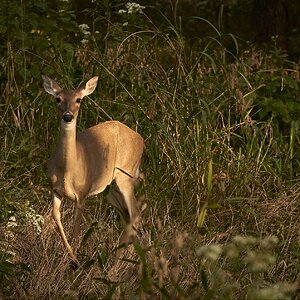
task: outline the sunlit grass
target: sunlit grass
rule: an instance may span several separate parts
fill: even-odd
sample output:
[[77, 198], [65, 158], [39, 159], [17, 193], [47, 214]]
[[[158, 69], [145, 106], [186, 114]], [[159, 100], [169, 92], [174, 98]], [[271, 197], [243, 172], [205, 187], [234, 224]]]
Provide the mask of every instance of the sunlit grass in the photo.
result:
[[[273, 119], [260, 119], [257, 99], [263, 98], [260, 93], [270, 78], [263, 75], [263, 70], [278, 69], [275, 58], [272, 67], [270, 57], [253, 49], [241, 53], [236, 37], [229, 35], [236, 54], [231, 53], [222, 42], [223, 34], [215, 27], [216, 36], [194, 48], [189, 48], [179, 30], [171, 26], [170, 32], [147, 30], [132, 34], [122, 33], [118, 40], [108, 41], [104, 53], [93, 43], [66, 53], [54, 47], [37, 56], [22, 52], [10, 45], [4, 66], [7, 76], [1, 113], [1, 142], [0, 189], [3, 200], [1, 206], [1, 231], [7, 232], [7, 221], [14, 215], [18, 225], [14, 230], [15, 235], [12, 239], [2, 236], [1, 245], [2, 252], [14, 251], [14, 256], [3, 256], [0, 263], [2, 295], [12, 299], [99, 299], [123, 296], [132, 299], [160, 299], [199, 297], [217, 292], [216, 277], [202, 265], [196, 251], [201, 245], [227, 243], [236, 235], [253, 235], [257, 237], [276, 235], [279, 241], [275, 248], [278, 261], [262, 274], [246, 275], [244, 266], [237, 264], [227, 269], [231, 262], [229, 257], [213, 267], [221, 274], [228, 271], [228, 277], [222, 277], [222, 290], [238, 300], [247, 294], [247, 288], [256, 276], [266, 285], [285, 280], [293, 284], [298, 274], [299, 190], [298, 184], [289, 182], [296, 177], [297, 161], [293, 161], [297, 152], [297, 124], [293, 123], [288, 134], [279, 130]], [[83, 102], [78, 123], [78, 131], [105, 120], [118, 119], [139, 132], [146, 139], [142, 168], [146, 178], [138, 194], [145, 194], [148, 207], [143, 216], [143, 225], [130, 256], [114, 268], [114, 251], [120, 231], [120, 224], [116, 213], [101, 196], [88, 200], [82, 230], [82, 244], [78, 254], [82, 265], [78, 270], [72, 271], [51, 218], [46, 163], [57, 140], [58, 122], [54, 104], [42, 91], [40, 73], [48, 73], [64, 86], [75, 87], [83, 77], [87, 78], [100, 73], [100, 82], [97, 92]], [[42, 234], [37, 233], [31, 222], [22, 216], [28, 201], [45, 220]], [[40, 67], [38, 75], [23, 77], [17, 73], [24, 59]], [[67, 232], [71, 231], [72, 211], [70, 202], [65, 204], [63, 221]]]

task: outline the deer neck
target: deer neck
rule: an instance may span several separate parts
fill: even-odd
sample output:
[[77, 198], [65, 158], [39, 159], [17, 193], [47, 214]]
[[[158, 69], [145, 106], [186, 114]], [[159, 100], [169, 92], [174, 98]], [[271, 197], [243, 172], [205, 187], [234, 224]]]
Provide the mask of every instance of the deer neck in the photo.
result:
[[61, 160], [60, 163], [64, 171], [65, 176], [71, 175], [74, 170], [74, 168], [76, 165], [77, 158], [76, 139], [76, 120], [74, 120], [74, 121], [70, 123], [66, 123], [63, 121], [61, 121], [60, 130], [60, 138], [58, 146], [59, 154]]

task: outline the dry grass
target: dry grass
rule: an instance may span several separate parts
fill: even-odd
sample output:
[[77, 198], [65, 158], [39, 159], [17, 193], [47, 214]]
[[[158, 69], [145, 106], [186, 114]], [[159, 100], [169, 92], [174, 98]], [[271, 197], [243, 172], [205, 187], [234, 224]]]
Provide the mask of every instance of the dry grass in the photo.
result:
[[[181, 299], [189, 299], [189, 295], [200, 296], [203, 292], [199, 272], [201, 265], [200, 261], [195, 252], [198, 247], [207, 244], [217, 244], [229, 242], [234, 235], [251, 235], [265, 237], [271, 235], [276, 235], [280, 242], [276, 248], [277, 264], [266, 274], [270, 279], [296, 281], [298, 272], [298, 252], [300, 224], [299, 217], [299, 186], [295, 185], [275, 199], [267, 199], [260, 202], [246, 199], [219, 209], [208, 217], [205, 224], [206, 229], [197, 229], [194, 225], [182, 222], [177, 223], [174, 219], [164, 217], [163, 221], [159, 220], [165, 215], [162, 211], [154, 215], [151, 207], [145, 212], [143, 227], [140, 232], [138, 248], [132, 249], [125, 261], [115, 262], [113, 249], [116, 248], [119, 232], [118, 218], [114, 211], [98, 198], [94, 198], [87, 206], [82, 232], [83, 236], [92, 222], [97, 221], [95, 229], [85, 244], [79, 251], [79, 257], [82, 264], [77, 270], [72, 270], [50, 214], [50, 207], [46, 207], [44, 214], [45, 223], [41, 234], [37, 236], [32, 226], [24, 226], [15, 239], [14, 248], [17, 255], [15, 259], [27, 263], [30, 268], [29, 272], [24, 273], [22, 282], [19, 278], [10, 281], [9, 288], [12, 292], [10, 299], [99, 299], [110, 298], [110, 291], [113, 299], [127, 299], [133, 294], [140, 299], [150, 299], [163, 297], [164, 291], [168, 291], [168, 296], [172, 295]], [[64, 212], [63, 221], [69, 233], [70, 228], [72, 210], [68, 208]], [[245, 270], [243, 268], [235, 273], [227, 272], [228, 278], [239, 280]], [[180, 294], [177, 289], [178, 285], [184, 291]], [[240, 286], [241, 293], [246, 286]], [[223, 267], [229, 262], [222, 262]]]
[[[222, 33], [191, 48], [175, 27], [168, 32], [159, 31], [127, 33], [121, 25], [118, 37], [107, 35], [107, 48], [102, 52], [92, 40], [87, 46], [62, 49], [57, 47], [41, 49], [38, 55], [21, 51], [11, 42], [7, 55], [1, 59], [8, 75], [3, 86], [6, 105], [2, 107], [0, 150], [1, 216], [1, 233], [6, 233], [9, 218], [15, 215], [20, 218], [12, 236], [1, 239], [1, 250], [14, 252], [16, 256], [8, 257], [14, 271], [1, 279], [2, 295], [9, 299], [194, 299], [206, 296], [210, 300], [209, 292], [219, 292], [214, 298], [224, 299], [225, 288], [235, 291], [228, 299], [244, 299], [250, 286], [255, 283], [265, 286], [282, 281], [297, 283], [299, 270], [299, 183], [291, 184], [288, 180], [297, 178], [299, 140], [290, 133], [289, 120], [283, 124], [280, 108], [275, 112], [278, 117], [260, 116], [265, 100], [283, 98], [287, 101], [296, 98], [299, 76], [298, 65], [288, 63], [283, 56], [267, 54], [252, 48], [234, 57], [222, 43]], [[146, 176], [145, 185], [138, 194], [145, 194], [148, 207], [144, 213], [138, 242], [132, 245], [126, 261], [115, 262], [115, 252], [121, 228], [118, 215], [101, 196], [87, 200], [81, 234], [82, 244], [78, 252], [81, 265], [76, 271], [72, 269], [52, 219], [46, 172], [46, 162], [56, 142], [57, 122], [55, 109], [48, 97], [41, 92], [40, 72], [53, 76], [64, 86], [75, 86], [82, 78], [100, 73], [101, 83], [92, 98], [83, 102], [79, 117], [78, 131], [110, 118], [124, 122], [141, 133], [146, 145], [143, 160], [143, 170]], [[278, 260], [269, 270], [256, 274], [249, 273], [243, 261], [245, 253], [236, 261], [223, 256], [211, 266], [207, 266], [196, 253], [198, 248], [205, 245], [227, 244], [237, 235], [263, 237], [275, 234], [280, 241], [273, 250]], [[40, 235], [24, 213], [29, 209], [23, 203], [29, 201], [34, 210], [45, 218], [44, 226]], [[72, 210], [70, 203], [65, 203], [63, 222], [67, 232], [71, 232]], [[197, 227], [197, 220], [204, 203], [209, 204], [202, 228]], [[36, 68], [23, 77], [21, 71], [26, 62]], [[1, 260], [0, 275], [6, 272]], [[45, 35], [46, 46], [52, 41]]]

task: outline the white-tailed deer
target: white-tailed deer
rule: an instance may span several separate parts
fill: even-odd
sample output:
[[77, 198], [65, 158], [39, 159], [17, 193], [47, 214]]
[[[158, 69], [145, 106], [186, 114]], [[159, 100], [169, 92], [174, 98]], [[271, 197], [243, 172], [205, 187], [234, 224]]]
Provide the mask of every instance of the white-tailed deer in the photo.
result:
[[[94, 77], [74, 90], [64, 90], [53, 80], [43, 75], [43, 85], [46, 92], [54, 96], [60, 116], [60, 135], [58, 144], [48, 163], [48, 174], [52, 189], [53, 215], [63, 242], [73, 262], [77, 263], [76, 252], [76, 239], [79, 231], [84, 203], [86, 197], [100, 193], [109, 185], [111, 186], [108, 198], [111, 204], [116, 207], [125, 223], [125, 227], [120, 239], [120, 244], [127, 244], [135, 234], [140, 220], [141, 208], [134, 195], [134, 186], [142, 177], [139, 168], [144, 145], [142, 137], [137, 133], [118, 121], [108, 121], [89, 128], [76, 135], [76, 122], [81, 100], [94, 91], [97, 85], [98, 77]], [[71, 245], [68, 241], [62, 225], [60, 209], [62, 198], [70, 199], [75, 202], [74, 209], [74, 224]]]

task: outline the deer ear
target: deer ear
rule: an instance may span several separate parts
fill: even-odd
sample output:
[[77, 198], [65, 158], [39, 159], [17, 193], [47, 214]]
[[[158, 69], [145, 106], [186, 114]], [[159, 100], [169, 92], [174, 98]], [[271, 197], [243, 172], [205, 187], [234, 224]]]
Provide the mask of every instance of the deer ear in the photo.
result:
[[81, 84], [78, 88], [78, 89], [81, 93], [82, 99], [85, 95], [86, 96], [90, 94], [93, 93], [96, 88], [98, 80], [98, 76], [95, 76], [85, 83]]
[[55, 81], [48, 77], [44, 75], [42, 75], [43, 82], [43, 86], [46, 92], [56, 97], [57, 95], [62, 89]]

